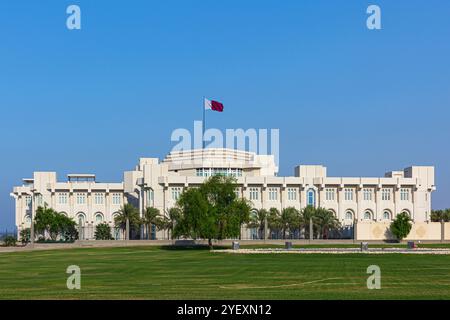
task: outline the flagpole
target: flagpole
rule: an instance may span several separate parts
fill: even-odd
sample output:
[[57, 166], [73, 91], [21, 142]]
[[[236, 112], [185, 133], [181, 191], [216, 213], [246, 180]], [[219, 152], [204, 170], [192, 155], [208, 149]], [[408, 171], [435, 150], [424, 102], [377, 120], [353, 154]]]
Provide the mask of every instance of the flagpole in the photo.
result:
[[205, 139], [204, 141], [205, 136], [206, 120], [206, 116], [205, 101], [205, 97], [203, 97], [202, 105], [203, 107], [203, 112], [202, 135], [202, 148], [204, 151], [205, 147]]

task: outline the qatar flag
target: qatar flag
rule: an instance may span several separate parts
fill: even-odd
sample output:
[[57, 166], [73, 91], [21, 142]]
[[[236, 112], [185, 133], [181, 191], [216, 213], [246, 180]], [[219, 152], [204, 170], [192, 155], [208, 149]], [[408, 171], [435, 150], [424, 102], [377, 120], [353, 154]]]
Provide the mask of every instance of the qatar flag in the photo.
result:
[[204, 104], [205, 110], [212, 110], [214, 111], [223, 112], [224, 108], [223, 104], [219, 102], [212, 100], [204, 99]]

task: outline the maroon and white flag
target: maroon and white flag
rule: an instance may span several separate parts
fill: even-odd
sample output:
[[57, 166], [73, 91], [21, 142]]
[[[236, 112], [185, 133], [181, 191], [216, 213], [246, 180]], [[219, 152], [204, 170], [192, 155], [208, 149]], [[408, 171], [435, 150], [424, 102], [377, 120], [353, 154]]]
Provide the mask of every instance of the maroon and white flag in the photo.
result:
[[212, 100], [204, 99], [204, 104], [205, 110], [212, 110], [214, 111], [223, 112], [224, 108], [223, 104], [219, 102]]

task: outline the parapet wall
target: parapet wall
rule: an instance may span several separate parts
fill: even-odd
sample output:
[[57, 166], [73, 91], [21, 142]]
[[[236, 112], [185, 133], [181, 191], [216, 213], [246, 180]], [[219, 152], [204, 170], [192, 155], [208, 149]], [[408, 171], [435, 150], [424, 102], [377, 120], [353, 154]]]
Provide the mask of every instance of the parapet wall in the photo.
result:
[[[413, 224], [412, 230], [409, 235], [405, 240], [414, 240], [433, 241], [450, 240], [450, 223], [428, 222], [418, 222]], [[386, 222], [360, 222], [355, 225], [355, 239], [358, 240], [374, 241], [389, 240], [395, 240], [395, 238], [390, 231], [390, 223]]]

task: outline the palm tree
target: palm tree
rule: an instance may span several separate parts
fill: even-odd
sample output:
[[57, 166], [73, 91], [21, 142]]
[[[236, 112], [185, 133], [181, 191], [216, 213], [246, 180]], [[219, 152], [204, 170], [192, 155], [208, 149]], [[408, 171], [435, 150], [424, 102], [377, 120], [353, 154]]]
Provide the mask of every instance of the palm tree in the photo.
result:
[[447, 210], [432, 210], [431, 214], [431, 218], [430, 216], [432, 222], [442, 222], [440, 221], [449, 222], [450, 220], [450, 209], [445, 209]]
[[256, 210], [258, 209], [256, 209], [252, 211], [254, 213], [251, 218], [249, 225], [250, 228], [257, 228], [259, 237], [261, 240], [265, 239], [265, 235], [264, 234], [266, 226], [266, 223], [269, 212], [265, 209]]
[[[311, 206], [308, 206], [302, 210], [301, 215], [300, 222], [305, 230], [305, 239], [311, 236], [313, 236], [315, 227], [315, 215], [316, 211], [315, 207]], [[313, 231], [312, 233], [310, 232], [311, 228], [311, 226]], [[306, 236], [307, 234], [309, 236], [307, 237]]]
[[283, 239], [286, 239], [286, 233], [289, 232], [289, 237], [291, 237], [293, 231], [296, 229], [298, 220], [300, 215], [298, 210], [292, 207], [290, 207], [282, 210], [280, 218], [281, 227], [282, 231]]
[[175, 226], [177, 222], [181, 218], [182, 212], [180, 208], [175, 207], [173, 208], [172, 208], [167, 211], [167, 215], [163, 218], [164, 220], [164, 230], [168, 230], [168, 239], [172, 238], [173, 241], [173, 237]]
[[321, 238], [328, 238], [329, 231], [337, 229], [341, 226], [339, 221], [332, 212], [326, 209], [322, 208], [319, 208], [315, 210], [315, 221], [318, 227], [318, 237]]
[[279, 210], [275, 208], [271, 208], [269, 211], [268, 217], [267, 218], [268, 226], [271, 232], [271, 233], [276, 232], [278, 235], [282, 227], [281, 216]]
[[161, 218], [159, 209], [151, 207], [147, 207], [144, 214], [142, 221], [146, 228], [146, 231], [147, 239], [149, 239], [151, 234], [153, 225], [154, 225], [158, 228], [159, 227], [161, 227], [162, 223], [162, 218]]
[[131, 204], [127, 203], [129, 204], [125, 204], [120, 210], [119, 213], [115, 218], [115, 226], [123, 231], [125, 231], [125, 240], [129, 240], [130, 236], [130, 225], [133, 229], [133, 227], [139, 224], [139, 214], [138, 209]]

